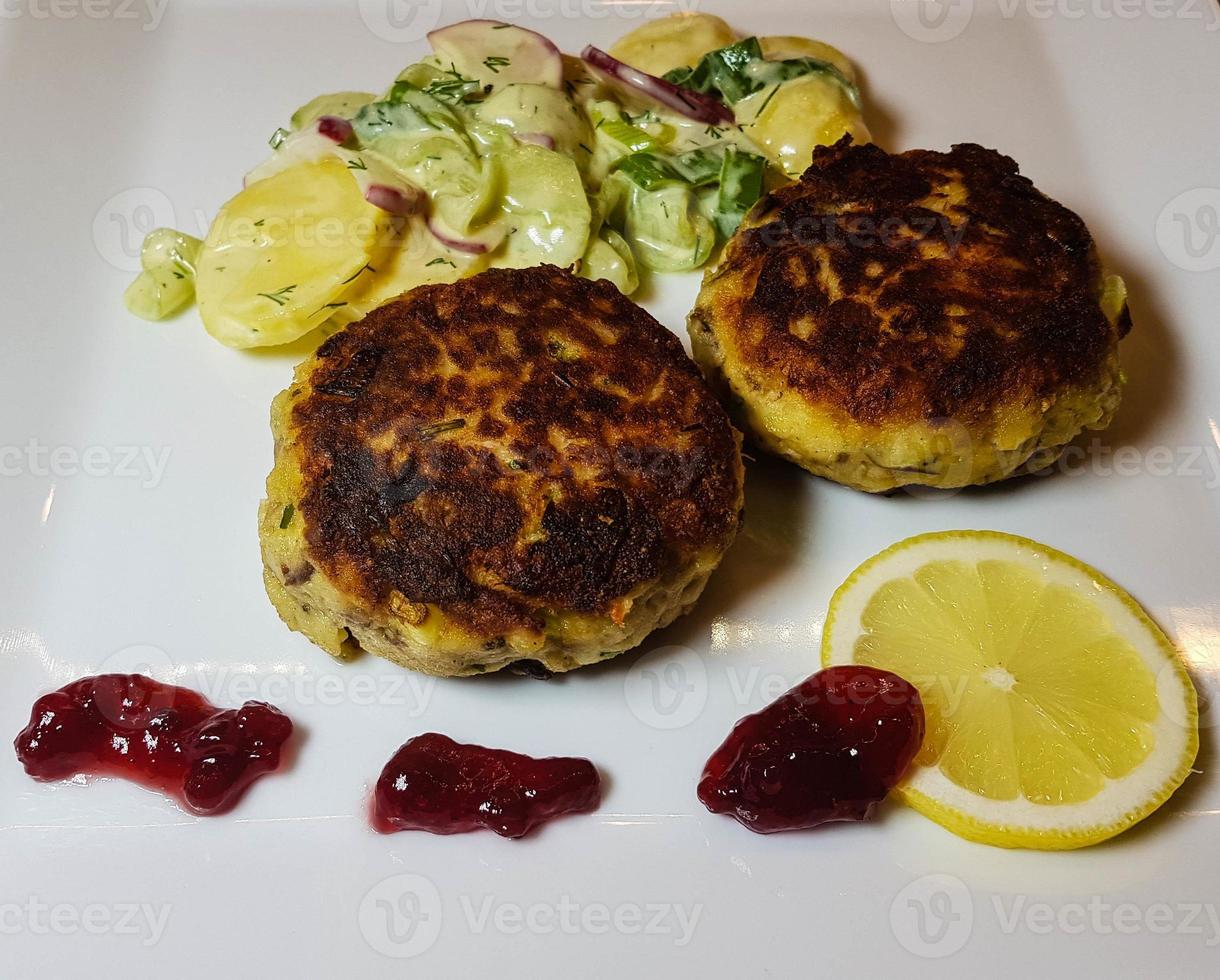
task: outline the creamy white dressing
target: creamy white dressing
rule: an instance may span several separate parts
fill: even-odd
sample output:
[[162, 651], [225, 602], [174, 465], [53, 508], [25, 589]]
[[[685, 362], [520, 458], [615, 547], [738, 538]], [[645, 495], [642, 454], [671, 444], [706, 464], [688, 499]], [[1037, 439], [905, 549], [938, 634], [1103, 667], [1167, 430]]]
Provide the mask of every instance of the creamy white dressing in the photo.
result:
[[[396, 84], [381, 96], [350, 92], [317, 97], [292, 116], [296, 131], [276, 136], [273, 155], [247, 175], [246, 188], [221, 214], [244, 214], [250, 186], [328, 157], [339, 157], [353, 178], [353, 191], [384, 208], [386, 200], [403, 205], [394, 242], [349, 258], [364, 273], [326, 294], [324, 331], [336, 328], [415, 285], [458, 278], [488, 268], [556, 264], [593, 278], [607, 278], [626, 294], [638, 286], [637, 264], [661, 273], [698, 268], [710, 258], [720, 235], [730, 232], [745, 209], [725, 199], [759, 183], [728, 172], [726, 158], [758, 161], [754, 176], [765, 167], [767, 185], [782, 182], [791, 170], [792, 142], [776, 138], [774, 119], [760, 140], [750, 134], [762, 107], [793, 81], [783, 79], [739, 104], [738, 126], [698, 123], [589, 72], [580, 60], [564, 57], [539, 35], [504, 25], [480, 27], [473, 22], [456, 26], [431, 57], [402, 71]], [[282, 262], [285, 288], [238, 297], [229, 307], [256, 311], [264, 299], [280, 328], [233, 345], [286, 342], [317, 325], [318, 310], [297, 312], [291, 297], [303, 294], [292, 263], [307, 264], [291, 249], [268, 253], [268, 260]], [[227, 301], [213, 283], [198, 283], [204, 314]], [[207, 253], [229, 246], [215, 225], [203, 247], [205, 270], [219, 266]], [[353, 134], [340, 144], [324, 135], [326, 120], [335, 118]], [[680, 166], [682, 155], [700, 149], [698, 178]], [[750, 68], [763, 81], [771, 70], [762, 62]], [[806, 123], [795, 116], [785, 121], [796, 132]], [[159, 315], [153, 304], [145, 302], [140, 315]], [[181, 289], [167, 291], [175, 306], [181, 305]], [[253, 314], [228, 310], [230, 320]], [[775, 145], [783, 145], [784, 158], [773, 157]], [[427, 198], [412, 214], [409, 202]], [[220, 290], [241, 290], [237, 281]], [[639, 158], [645, 170], [627, 165]]]

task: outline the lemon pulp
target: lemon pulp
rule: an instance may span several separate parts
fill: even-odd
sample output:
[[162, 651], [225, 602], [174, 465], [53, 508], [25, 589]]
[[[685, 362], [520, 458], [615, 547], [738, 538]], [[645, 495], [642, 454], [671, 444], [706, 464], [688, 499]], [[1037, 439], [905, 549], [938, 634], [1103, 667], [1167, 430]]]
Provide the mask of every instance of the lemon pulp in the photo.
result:
[[1174, 648], [1133, 599], [1094, 569], [1034, 541], [991, 532], [952, 532], [911, 538], [864, 563], [835, 594], [826, 628], [822, 658], [827, 664], [856, 662], [893, 671], [917, 686], [925, 703], [927, 735], [910, 777], [897, 792], [907, 803], [963, 836], [1005, 846], [1076, 847], [1112, 836], [1150, 813], [1185, 779], [1197, 750], [1197, 711], [1194, 691]]

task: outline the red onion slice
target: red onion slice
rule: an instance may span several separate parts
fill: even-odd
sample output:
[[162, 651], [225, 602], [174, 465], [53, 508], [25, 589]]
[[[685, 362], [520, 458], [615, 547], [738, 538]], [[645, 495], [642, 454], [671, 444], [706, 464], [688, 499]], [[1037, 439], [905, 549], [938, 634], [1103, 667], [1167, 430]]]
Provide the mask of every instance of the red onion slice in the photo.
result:
[[317, 121], [317, 130], [319, 134], [337, 144], [343, 144], [353, 137], [354, 131], [351, 122], [341, 117], [328, 115], [319, 117]]
[[550, 150], [554, 150], [556, 145], [555, 139], [549, 134], [533, 132], [526, 132], [522, 133], [513, 133], [514, 137], [517, 141], [527, 144], [538, 145]]
[[590, 45], [581, 52], [581, 59], [592, 68], [610, 79], [638, 93], [642, 94], [688, 118], [708, 124], [735, 124], [735, 117], [731, 109], [718, 99], [676, 85], [664, 79], [645, 73], [622, 62], [600, 49]]
[[440, 243], [453, 250], [471, 255], [485, 254], [493, 249], [503, 240], [504, 234], [503, 229], [495, 225], [487, 226], [482, 232], [463, 237], [447, 228], [439, 219], [432, 217], [428, 222], [428, 228], [431, 233]]
[[372, 184], [365, 190], [364, 197], [369, 203], [391, 214], [399, 216], [409, 216], [420, 211], [427, 196], [422, 192], [408, 193], [398, 188], [382, 184]]

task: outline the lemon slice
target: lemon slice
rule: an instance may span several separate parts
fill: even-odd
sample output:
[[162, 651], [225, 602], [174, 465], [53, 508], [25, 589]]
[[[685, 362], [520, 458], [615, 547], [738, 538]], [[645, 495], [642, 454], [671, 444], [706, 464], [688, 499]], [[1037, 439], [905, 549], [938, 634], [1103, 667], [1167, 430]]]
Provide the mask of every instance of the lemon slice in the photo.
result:
[[918, 687], [926, 707], [927, 735], [910, 773], [894, 791], [905, 803], [962, 837], [997, 846], [1063, 850], [1094, 844], [1124, 831], [1158, 808], [1187, 777], [1198, 749], [1196, 692], [1172, 644], [1131, 597], [1099, 572], [1061, 552], [1028, 539], [995, 532], [959, 531], [921, 535], [898, 543], [862, 564], [833, 595], [821, 650], [824, 665], [856, 663], [892, 670]]
[[226, 204], [212, 224], [198, 260], [196, 293], [202, 321], [211, 335], [228, 346], [240, 348], [284, 344], [297, 339], [333, 315], [340, 292], [366, 270], [379, 243], [388, 237], [392, 216], [366, 202], [353, 175], [341, 159], [332, 157], [300, 164], [253, 183]]

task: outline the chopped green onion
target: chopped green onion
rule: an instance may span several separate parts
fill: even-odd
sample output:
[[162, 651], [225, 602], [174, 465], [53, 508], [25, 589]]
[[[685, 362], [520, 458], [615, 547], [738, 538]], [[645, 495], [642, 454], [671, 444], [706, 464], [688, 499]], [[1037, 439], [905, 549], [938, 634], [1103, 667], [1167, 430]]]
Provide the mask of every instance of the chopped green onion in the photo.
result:
[[657, 148], [660, 142], [649, 133], [623, 120], [617, 120], [605, 119], [599, 129], [612, 139], [626, 147], [633, 153]]
[[270, 147], [274, 150], [280, 147], [290, 134], [289, 130], [279, 126], [272, 134], [268, 142]]
[[673, 168], [685, 179], [694, 186], [699, 187], [716, 183], [720, 178], [723, 166], [725, 151], [723, 146], [697, 148], [674, 158], [672, 162]]
[[718, 230], [726, 238], [734, 233], [749, 210], [762, 195], [763, 180], [767, 164], [763, 157], [742, 151], [730, 146], [726, 151], [720, 177], [720, 183], [715, 220]]
[[443, 433], [464, 428], [466, 424], [465, 419], [454, 419], [422, 426], [418, 430], [419, 437], [424, 440], [430, 440]]
[[287, 529], [293, 518], [295, 509], [293, 504], [289, 502], [283, 509], [279, 525], [279, 529]]
[[645, 190], [650, 191], [667, 185], [688, 183], [679, 173], [664, 160], [657, 156], [649, 153], [639, 152], [624, 157], [615, 164], [615, 170], [622, 173], [635, 184]]
[[835, 64], [818, 58], [802, 57], [778, 61], [769, 61], [764, 57], [758, 39], [752, 37], [705, 54], [696, 66], [673, 69], [664, 76], [668, 81], [704, 94], [719, 94], [731, 105], [767, 87], [809, 74], [825, 74], [842, 86], [855, 106], [860, 108], [860, 96], [856, 86]]
[[696, 66], [675, 69], [664, 76], [668, 81], [704, 94], [718, 93], [731, 105], [760, 88], [748, 76], [747, 67], [755, 62], [764, 60], [760, 45], [756, 37], [751, 37], [705, 54]]

